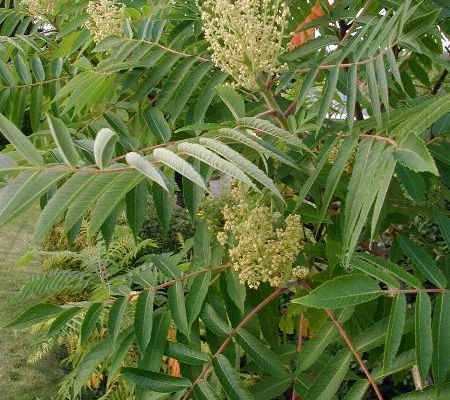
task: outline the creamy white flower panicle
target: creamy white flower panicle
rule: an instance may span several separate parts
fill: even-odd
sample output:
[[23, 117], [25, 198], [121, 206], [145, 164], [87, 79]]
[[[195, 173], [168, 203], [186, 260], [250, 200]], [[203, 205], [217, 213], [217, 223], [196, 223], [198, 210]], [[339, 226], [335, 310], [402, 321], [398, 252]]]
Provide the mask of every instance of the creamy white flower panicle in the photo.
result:
[[24, 2], [26, 6], [28, 11], [34, 18], [38, 19], [42, 18], [43, 15], [52, 14], [54, 13], [60, 0], [25, 0]]
[[217, 236], [218, 240], [222, 245], [230, 244], [229, 252], [234, 268], [238, 274], [241, 283], [245, 283], [252, 288], [256, 288], [263, 282], [268, 282], [271, 286], [278, 287], [292, 277], [300, 279], [306, 277], [308, 273], [308, 268], [293, 268], [293, 264], [297, 256], [303, 247], [303, 239], [300, 216], [294, 214], [287, 216], [284, 222], [284, 229], [277, 227], [282, 222], [280, 213], [274, 212], [267, 206], [251, 204], [243, 186], [235, 183], [232, 192], [233, 204], [224, 206], [223, 213], [225, 221], [224, 232], [219, 232]]
[[107, 37], [112, 35], [119, 36], [123, 36], [123, 22], [125, 17], [124, 12], [124, 5], [119, 6], [115, 5], [114, 1], [110, 0], [100, 0], [94, 2], [90, 1], [87, 8], [87, 12], [90, 14], [91, 20], [86, 23], [86, 26], [92, 35], [95, 42], [98, 43]]
[[262, 73], [269, 75], [276, 73], [280, 69], [279, 56], [283, 51], [282, 42], [287, 21], [288, 7], [281, 0], [206, 0], [202, 7], [202, 17], [204, 33], [212, 51], [212, 59], [217, 66], [230, 75], [242, 86], [249, 89], [254, 89], [258, 87], [257, 81]]

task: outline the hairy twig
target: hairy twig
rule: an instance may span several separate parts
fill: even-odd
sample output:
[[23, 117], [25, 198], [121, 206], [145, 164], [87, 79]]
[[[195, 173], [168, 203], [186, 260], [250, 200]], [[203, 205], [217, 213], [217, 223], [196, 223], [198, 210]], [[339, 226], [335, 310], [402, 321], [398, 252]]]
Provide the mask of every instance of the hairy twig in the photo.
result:
[[212, 365], [212, 358], [217, 358], [226, 348], [230, 343], [235, 334], [236, 334], [255, 317], [260, 310], [261, 310], [275, 299], [279, 297], [287, 288], [280, 287], [275, 290], [271, 295], [266, 298], [260, 303], [241, 321], [237, 327], [230, 332], [219, 348], [216, 352], [208, 362], [201, 373], [197, 377], [190, 387], [189, 387], [182, 400], [188, 400], [190, 397], [194, 388], [204, 377], [210, 370]]

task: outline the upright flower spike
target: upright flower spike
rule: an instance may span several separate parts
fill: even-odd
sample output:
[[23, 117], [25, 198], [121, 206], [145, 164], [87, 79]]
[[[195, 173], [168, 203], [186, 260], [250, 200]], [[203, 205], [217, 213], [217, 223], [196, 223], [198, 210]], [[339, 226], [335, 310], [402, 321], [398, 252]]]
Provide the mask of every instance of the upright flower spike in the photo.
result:
[[202, 9], [202, 17], [204, 33], [212, 51], [212, 59], [215, 65], [234, 78], [239, 85], [252, 90], [258, 88], [258, 81], [263, 73], [270, 76], [278, 72], [281, 66], [279, 62], [279, 55], [284, 51], [282, 43], [287, 22], [288, 7], [281, 0], [205, 0]]
[[87, 12], [90, 14], [91, 20], [86, 23], [86, 26], [92, 35], [95, 42], [98, 43], [109, 36], [122, 36], [123, 34], [124, 9], [123, 5], [119, 6], [115, 5], [114, 1], [110, 0], [101, 0], [93, 2], [92, 0], [88, 5]]

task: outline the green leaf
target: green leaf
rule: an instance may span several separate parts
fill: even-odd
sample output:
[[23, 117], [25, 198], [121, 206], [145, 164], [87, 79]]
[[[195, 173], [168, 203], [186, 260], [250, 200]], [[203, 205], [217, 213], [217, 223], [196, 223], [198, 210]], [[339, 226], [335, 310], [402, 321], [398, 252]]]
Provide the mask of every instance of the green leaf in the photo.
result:
[[178, 89], [174, 96], [173, 105], [171, 111], [171, 120], [174, 121], [177, 119], [181, 112], [184, 108], [189, 98], [205, 75], [212, 67], [212, 64], [208, 63], [202, 63], [195, 67], [193, 71], [185, 80]]
[[208, 329], [220, 338], [225, 337], [231, 332], [231, 328], [229, 327], [228, 323], [223, 320], [217, 313], [210, 304], [204, 303], [203, 307], [200, 314], [200, 317]]
[[169, 342], [166, 347], [165, 351], [165, 355], [188, 365], [202, 365], [208, 362], [209, 358], [207, 354], [205, 353], [183, 344]]
[[354, 383], [346, 394], [343, 398], [343, 400], [363, 400], [365, 396], [365, 394], [370, 385], [370, 383], [366, 380], [359, 380]]
[[33, 165], [40, 166], [44, 164], [44, 159], [28, 138], [12, 123], [7, 119], [4, 115], [0, 114], [0, 131], [3, 135], [17, 150], [29, 163]]
[[[327, 212], [333, 196], [339, 183], [339, 181], [345, 168], [353, 149], [358, 140], [358, 135], [356, 134], [347, 138], [343, 141], [330, 172], [329, 172], [325, 187], [322, 204], [322, 208], [318, 223], [319, 224], [322, 222]], [[318, 164], [322, 164], [322, 160], [327, 161], [330, 153], [335, 147], [338, 142], [333, 141], [329, 148], [329, 150], [323, 155]]]
[[437, 222], [439, 226], [441, 232], [447, 244], [447, 246], [450, 250], [450, 218], [447, 217], [443, 214], [436, 208], [434, 210], [434, 215]]
[[128, 298], [125, 296], [119, 296], [115, 301], [109, 312], [108, 323], [108, 333], [112, 343], [115, 343], [118, 335], [119, 334], [123, 316], [127, 307], [128, 303]]
[[174, 94], [178, 87], [180, 87], [182, 81], [196, 60], [193, 56], [182, 61], [178, 65], [173, 71], [168, 78], [165, 79], [165, 83], [158, 96], [157, 102], [157, 106], [161, 109], [165, 109], [166, 104], [172, 99]]
[[126, 160], [127, 164], [131, 166], [143, 174], [147, 177], [153, 182], [157, 183], [160, 187], [169, 192], [169, 189], [163, 175], [158, 168], [154, 167], [152, 163], [139, 154], [134, 152], [131, 152], [126, 154]]
[[162, 143], [167, 142], [170, 140], [172, 133], [169, 125], [160, 109], [150, 105], [142, 111], [142, 115], [145, 122], [149, 130], [154, 136], [157, 139], [158, 143]]
[[42, 84], [31, 88], [30, 97], [30, 107], [29, 105], [30, 120], [33, 132], [39, 131], [41, 122], [43, 103], [44, 105], [44, 93]]
[[47, 119], [52, 136], [57, 146], [60, 151], [65, 163], [69, 166], [75, 168], [80, 164], [81, 160], [79, 155], [76, 150], [75, 146], [73, 142], [70, 134], [62, 120], [50, 115], [47, 115]]
[[103, 303], [93, 303], [89, 308], [85, 316], [81, 326], [80, 333], [80, 342], [82, 347], [86, 343], [94, 330], [96, 326], [100, 316], [103, 310]]
[[105, 339], [89, 350], [82, 358], [74, 370], [74, 384], [73, 382], [74, 391], [79, 392], [84, 384], [85, 385], [89, 378], [92, 374], [97, 369], [99, 364], [103, 362], [113, 350], [111, 343], [108, 339]]
[[117, 208], [116, 210], [115, 208], [111, 213], [106, 219], [100, 228], [101, 235], [104, 241], [106, 247], [108, 248], [113, 236], [118, 216]]
[[299, 46], [294, 50], [282, 56], [283, 59], [287, 61], [292, 61], [296, 60], [316, 51], [327, 47], [327, 46], [336, 44], [339, 42], [338, 38], [334, 35], [324, 35], [308, 41], [300, 46]]
[[238, 376], [235, 370], [228, 360], [224, 355], [221, 354], [216, 357], [214, 357], [212, 363], [214, 371], [216, 374], [220, 383], [224, 389], [226, 394], [229, 399], [234, 400], [249, 400], [253, 399], [253, 397], [248, 390], [244, 387], [240, 381]]
[[211, 272], [209, 271], [198, 275], [193, 278], [192, 283], [186, 297], [186, 308], [188, 323], [188, 325], [190, 328], [198, 316], [201, 310], [207, 294], [211, 278]]
[[383, 370], [387, 371], [392, 365], [399, 347], [403, 333], [405, 322], [406, 311], [407, 303], [405, 294], [397, 294], [392, 301], [389, 319], [388, 329], [386, 335], [386, 342], [384, 350], [383, 363]]
[[207, 381], [206, 379], [201, 379], [194, 387], [194, 393], [197, 399], [200, 400], [216, 400], [218, 399], [216, 394], [211, 386]]
[[384, 61], [382, 57], [378, 57], [375, 61], [375, 65], [377, 76], [377, 80], [379, 87], [381, 99], [383, 102], [386, 111], [389, 117], [389, 108], [390, 110], [389, 101], [389, 89], [387, 79], [385, 66]]
[[297, 202], [293, 212], [296, 212], [303, 203], [305, 199], [317, 178], [320, 172], [328, 161], [328, 156], [335, 146], [339, 139], [340, 138], [336, 138], [327, 144], [323, 146], [318, 156], [317, 164], [313, 172], [309, 174], [309, 176], [307, 180], [304, 184], [298, 196]]
[[386, 50], [386, 56], [389, 64], [391, 68], [391, 72], [395, 80], [403, 90], [403, 84], [397, 63], [397, 61], [393, 51], [390, 47]]
[[168, 331], [171, 321], [170, 314], [168, 313], [156, 315], [154, 318], [151, 338], [146, 350], [145, 355], [139, 366], [147, 370], [155, 372], [160, 372], [162, 357], [166, 344]]
[[126, 195], [126, 215], [128, 224], [135, 235], [137, 235], [141, 229], [145, 220], [146, 215], [147, 211], [147, 194], [148, 196], [147, 185], [145, 181], [139, 183], [136, 187], [129, 191]]
[[215, 89], [221, 99], [226, 105], [231, 112], [234, 118], [237, 120], [240, 118], [245, 117], [245, 103], [243, 97], [235, 90], [229, 86], [220, 86]]
[[231, 269], [226, 269], [225, 273], [227, 288], [227, 292], [231, 299], [240, 310], [243, 314], [244, 313], [246, 294], [246, 289], [245, 285], [240, 282], [236, 272]]
[[247, 185], [257, 189], [256, 187], [243, 171], [235, 166], [235, 165], [226, 160], [225, 160], [206, 148], [198, 144], [185, 142], [178, 145], [178, 150], [189, 155], [222, 172], [241, 181]]
[[301, 396], [305, 400], [331, 400], [340, 386], [346, 375], [352, 359], [352, 354], [346, 349], [342, 350], [327, 363], [320, 372], [317, 378], [307, 391], [305, 396]]
[[153, 203], [161, 226], [165, 234], [167, 235], [169, 230], [173, 212], [174, 205], [173, 198], [174, 194], [173, 175], [173, 171], [169, 169], [168, 174], [171, 175], [170, 179], [165, 180], [171, 183], [169, 187], [169, 192], [165, 191], [161, 187], [156, 185], [152, 185], [152, 193]]
[[316, 78], [320, 71], [319, 66], [315, 66], [310, 69], [303, 80], [302, 85], [296, 100], [297, 104], [296, 111], [300, 109], [311, 90]]
[[161, 162], [171, 168], [196, 184], [203, 189], [207, 190], [206, 186], [201, 176], [194, 168], [194, 167], [176, 154], [169, 150], [164, 148], [158, 148], [154, 150], [153, 154], [156, 160]]
[[276, 196], [283, 201], [284, 200], [274, 183], [265, 173], [237, 152], [226, 145], [213, 139], [205, 138], [200, 138], [199, 143], [204, 145], [215, 152], [231, 162], [234, 165], [238, 167], [245, 172], [251, 177], [271, 191]]
[[90, 176], [82, 173], [78, 173], [73, 175], [66, 181], [62, 187], [58, 189], [48, 202], [42, 211], [36, 224], [32, 240], [36, 243], [43, 239], [52, 226], [62, 218], [64, 213], [77, 198], [79, 194], [83, 192], [92, 182], [95, 178], [95, 174]]
[[[193, 221], [197, 220], [197, 214], [203, 199], [204, 194], [204, 190], [200, 187], [188, 179], [183, 176], [182, 181], [183, 197], [187, 208]], [[193, 167], [200, 173], [200, 164], [199, 160], [193, 160]]]
[[432, 359], [433, 347], [431, 323], [431, 304], [430, 299], [427, 293], [420, 291], [416, 297], [415, 312], [415, 343], [417, 363], [420, 376], [423, 382], [426, 380]]
[[44, 69], [40, 58], [36, 56], [33, 56], [31, 60], [31, 66], [33, 73], [37, 79], [37, 80], [41, 82], [45, 80], [45, 71]]
[[371, 254], [362, 253], [358, 253], [355, 257], [361, 258], [368, 262], [369, 262], [382, 269], [388, 271], [386, 272], [401, 280], [407, 284], [415, 288], [419, 288], [422, 286], [420, 281], [413, 275], [407, 272], [401, 267], [391, 262], [392, 261], [382, 259]]
[[8, 86], [15, 86], [16, 82], [13, 75], [12, 75], [10, 67], [4, 62], [5, 61], [0, 60], [0, 76], [3, 80]]
[[436, 9], [429, 12], [418, 16], [407, 21], [403, 28], [403, 36], [400, 40], [404, 40], [407, 38], [411, 38], [416, 37], [428, 31], [431, 27], [435, 25], [436, 18], [439, 16], [441, 9]]
[[94, 153], [95, 161], [98, 167], [102, 170], [110, 165], [115, 150], [115, 146], [117, 139], [117, 135], [111, 129], [107, 128], [102, 128], [97, 134], [94, 143]]
[[348, 68], [347, 81], [348, 92], [347, 95], [347, 118], [350, 130], [352, 131], [354, 121], [356, 101], [357, 89], [357, 64], [353, 64]]
[[447, 285], [447, 279], [443, 273], [438, 267], [435, 260], [421, 247], [407, 238], [402, 236], [397, 236], [398, 241], [402, 249], [406, 256], [410, 258], [419, 271], [431, 282], [435, 285], [444, 289]]
[[323, 123], [325, 119], [335, 93], [339, 75], [339, 67], [337, 66], [331, 69], [327, 80], [323, 96], [322, 97], [317, 119], [317, 130], [319, 130]]
[[114, 353], [108, 372], [108, 380], [107, 385], [108, 387], [115, 377], [121, 366], [125, 358], [132, 347], [135, 338], [135, 334], [132, 330], [120, 343], [117, 349]]
[[199, 96], [195, 106], [194, 113], [194, 120], [197, 124], [199, 123], [203, 123], [207, 111], [213, 100], [216, 95], [216, 90], [217, 86], [222, 84], [226, 80], [227, 76], [225, 73], [220, 71], [216, 73], [212, 76], [207, 84], [204, 88]]
[[191, 386], [191, 383], [188, 379], [170, 376], [137, 368], [123, 368], [123, 375], [128, 379], [134, 383], [140, 388], [149, 389], [155, 392], [162, 393], [170, 393], [185, 389]]
[[60, 313], [62, 309], [61, 307], [51, 304], [44, 303], [33, 306], [26, 311], [20, 315], [12, 322], [5, 326], [8, 328], [20, 329], [27, 328], [31, 326], [45, 321], [54, 317]]
[[450, 295], [447, 291], [437, 295], [435, 304], [432, 325], [432, 333], [434, 349], [432, 359], [432, 369], [434, 381], [437, 386], [441, 386], [445, 381], [450, 365], [450, 359], [448, 356], [448, 351], [450, 348]]
[[377, 83], [377, 79], [375, 75], [375, 71], [374, 67], [373, 62], [366, 63], [366, 72], [368, 83], [372, 111], [377, 122], [378, 127], [381, 127], [382, 125], [381, 108], [378, 94]]
[[446, 94], [435, 96], [423, 106], [417, 109], [417, 111], [408, 118], [399, 123], [396, 128], [392, 130], [390, 136], [394, 138], [398, 137], [401, 139], [413, 133], [420, 134], [450, 110], [450, 94], [446, 93]]
[[190, 331], [187, 319], [185, 300], [184, 295], [184, 291], [182, 282], [178, 281], [168, 289], [168, 300], [169, 306], [173, 320], [177, 329], [181, 332], [187, 337], [189, 337], [189, 331]]
[[262, 344], [258, 339], [243, 329], [242, 329], [237, 332], [236, 339], [237, 343], [239, 344], [255, 363], [262, 370], [274, 376], [281, 378], [286, 378], [287, 373], [282, 364], [275, 353]]
[[311, 153], [311, 151], [296, 135], [289, 132], [285, 130], [280, 128], [268, 121], [253, 117], [244, 117], [246, 118], [241, 118], [237, 121], [240, 126], [264, 133], [274, 138], [294, 147]]
[[208, 223], [206, 220], [200, 220], [197, 225], [194, 236], [194, 242], [193, 246], [194, 254], [193, 259], [195, 268], [205, 268], [211, 266], [211, 234], [209, 230]]
[[415, 172], [406, 167], [401, 164], [397, 164], [396, 169], [396, 175], [404, 190], [406, 196], [410, 198], [415, 202], [419, 204], [425, 202], [426, 192], [426, 182], [422, 173]]
[[167, 278], [174, 279], [178, 278], [182, 276], [182, 272], [180, 268], [170, 256], [166, 254], [151, 255], [151, 259], [156, 267], [164, 274]]
[[134, 171], [128, 171], [117, 174], [113, 181], [108, 185], [107, 189], [100, 196], [97, 201], [91, 217], [90, 223], [88, 227], [88, 236], [93, 237], [98, 231], [105, 221], [111, 214], [129, 191], [142, 181], [143, 177]]
[[[323, 325], [317, 333], [309, 340], [305, 342], [297, 358], [297, 367], [296, 374], [297, 374], [310, 368], [323, 353], [327, 347], [334, 339], [338, 332], [336, 327], [331, 321]], [[342, 323], [346, 322], [353, 314], [354, 308], [350, 307], [342, 310], [336, 313], [336, 318]]]
[[270, 400], [280, 398], [292, 384], [292, 379], [289, 377], [285, 377], [284, 379], [280, 379], [280, 377], [269, 377], [261, 380], [251, 388], [251, 392], [255, 399], [262, 400]]
[[66, 234], [73, 228], [73, 226], [79, 222], [87, 211], [95, 202], [110, 186], [114, 181], [118, 174], [108, 173], [106, 174], [97, 175], [94, 179], [79, 195], [67, 211], [65, 218], [64, 230], [63, 233]]
[[75, 315], [79, 313], [82, 309], [81, 307], [72, 307], [68, 309], [67, 309], [60, 314], [58, 316], [53, 322], [48, 331], [47, 335], [50, 337], [54, 336], [57, 332], [65, 326]]
[[228, 138], [241, 143], [245, 145], [259, 153], [272, 158], [281, 162], [295, 169], [298, 169], [298, 167], [292, 159], [282, 152], [275, 147], [270, 145], [268, 142], [261, 139], [256, 136], [254, 136], [236, 129], [223, 128], [218, 131], [220, 136]]
[[153, 313], [154, 291], [147, 290], [143, 290], [139, 296], [136, 305], [134, 321], [134, 328], [136, 336], [137, 343], [141, 354], [143, 356], [151, 338], [153, 322]]
[[0, 225], [5, 224], [22, 213], [26, 210], [60, 180], [67, 176], [67, 173], [55, 172], [50, 168], [42, 172], [34, 172], [26, 171], [19, 175], [19, 177], [9, 182], [7, 186], [0, 191]]
[[380, 281], [386, 283], [390, 287], [400, 289], [400, 285], [398, 281], [390, 274], [382, 269], [371, 264], [357, 257], [352, 257], [350, 264], [352, 267]]
[[440, 391], [434, 386], [430, 386], [426, 387], [422, 390], [415, 391], [395, 397], [391, 400], [447, 400], [450, 395], [450, 384], [447, 384], [442, 387]]
[[352, 274], [338, 277], [323, 284], [315, 289], [308, 295], [292, 300], [292, 302], [297, 303], [316, 308], [328, 308], [335, 309], [363, 303], [374, 299], [381, 295], [382, 291], [373, 279], [361, 274]]
[[24, 85], [31, 85], [32, 83], [32, 77], [30, 72], [29, 67], [25, 61], [20, 55], [21, 54], [16, 54], [16, 56], [14, 59], [14, 65], [20, 80], [20, 82]]
[[439, 175], [436, 165], [423, 140], [418, 137], [414, 134], [410, 134], [403, 140], [399, 143], [397, 149], [393, 153], [393, 158], [411, 170], [418, 172], [429, 172], [436, 175]]

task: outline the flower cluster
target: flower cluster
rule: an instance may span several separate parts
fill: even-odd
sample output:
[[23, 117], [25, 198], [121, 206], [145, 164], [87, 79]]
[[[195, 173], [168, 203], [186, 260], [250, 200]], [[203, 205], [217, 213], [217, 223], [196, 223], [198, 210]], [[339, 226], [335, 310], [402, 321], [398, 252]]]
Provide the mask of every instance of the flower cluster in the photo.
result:
[[280, 65], [278, 59], [283, 50], [282, 42], [287, 21], [288, 8], [281, 0], [205, 0], [202, 9], [202, 17], [204, 34], [213, 53], [212, 58], [215, 64], [225, 72], [229, 74], [242, 86], [249, 89], [254, 89], [258, 87], [257, 82], [262, 72], [271, 75], [279, 71]]
[[268, 206], [252, 204], [243, 186], [235, 183], [232, 192], [233, 201], [231, 205], [225, 205], [223, 212], [225, 223], [223, 232], [219, 232], [217, 236], [219, 242], [223, 245], [230, 244], [229, 254], [241, 282], [252, 288], [257, 288], [261, 282], [267, 282], [272, 286], [278, 287], [291, 277], [298, 278], [306, 278], [309, 269], [304, 268], [292, 268], [294, 261], [303, 247], [303, 238], [302, 234], [300, 216], [293, 214], [288, 216], [284, 222], [284, 229], [280, 227], [281, 223], [281, 214], [277, 212], [272, 212]]
[[30, 15], [37, 19], [41, 19], [43, 15], [53, 14], [57, 7], [59, 0], [25, 0], [25, 4]]
[[86, 26], [93, 37], [95, 42], [98, 43], [107, 37], [112, 35], [119, 36], [123, 36], [124, 6], [116, 6], [112, 0], [101, 0], [94, 2], [90, 1], [87, 8], [87, 12], [90, 14], [91, 20], [86, 23]]

